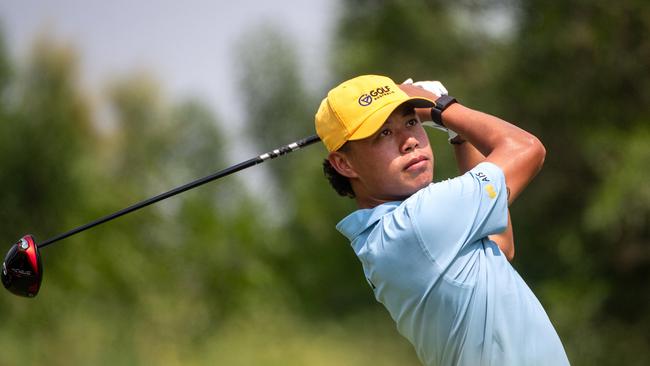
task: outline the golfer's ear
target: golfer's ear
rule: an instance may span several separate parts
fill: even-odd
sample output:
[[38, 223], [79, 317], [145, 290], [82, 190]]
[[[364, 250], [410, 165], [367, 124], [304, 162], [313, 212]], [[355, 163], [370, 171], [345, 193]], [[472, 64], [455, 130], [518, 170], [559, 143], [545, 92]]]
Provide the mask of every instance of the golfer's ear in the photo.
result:
[[338, 173], [348, 178], [354, 178], [358, 176], [356, 172], [351, 164], [348, 156], [343, 153], [338, 151], [334, 151], [328, 155], [328, 159], [330, 163]]

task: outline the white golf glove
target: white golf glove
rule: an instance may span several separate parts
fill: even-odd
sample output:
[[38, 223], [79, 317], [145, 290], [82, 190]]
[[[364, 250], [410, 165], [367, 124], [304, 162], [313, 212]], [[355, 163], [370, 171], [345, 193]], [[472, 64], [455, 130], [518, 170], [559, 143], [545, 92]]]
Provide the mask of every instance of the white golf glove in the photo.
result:
[[441, 82], [437, 81], [421, 81], [415, 82], [410, 78], [409, 78], [402, 83], [404, 84], [408, 84], [420, 87], [434, 94], [439, 97], [443, 95], [448, 95], [448, 91]]
[[[443, 95], [448, 95], [448, 91], [441, 82], [437, 81], [419, 81], [415, 82], [410, 78], [409, 78], [402, 83], [412, 85], [417, 86], [434, 94], [439, 97]], [[422, 121], [423, 125], [435, 128], [448, 133], [448, 141], [450, 141], [459, 135], [452, 130], [442, 126], [432, 121]]]

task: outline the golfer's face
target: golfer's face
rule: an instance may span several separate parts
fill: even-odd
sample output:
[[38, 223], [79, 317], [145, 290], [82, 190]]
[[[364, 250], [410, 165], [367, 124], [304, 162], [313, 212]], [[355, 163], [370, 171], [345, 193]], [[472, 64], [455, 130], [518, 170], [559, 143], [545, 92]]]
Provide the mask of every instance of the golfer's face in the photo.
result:
[[350, 152], [354, 168], [362, 185], [367, 193], [373, 198], [381, 200], [403, 200], [427, 185], [433, 180], [434, 157], [425, 130], [414, 112], [411, 108], [398, 108], [375, 134], [367, 139], [355, 141]]

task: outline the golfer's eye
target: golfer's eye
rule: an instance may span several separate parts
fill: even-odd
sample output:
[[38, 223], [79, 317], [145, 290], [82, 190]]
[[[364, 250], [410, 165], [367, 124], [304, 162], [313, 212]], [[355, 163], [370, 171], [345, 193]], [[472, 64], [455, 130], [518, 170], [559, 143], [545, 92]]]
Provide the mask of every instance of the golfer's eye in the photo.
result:
[[383, 137], [388, 136], [392, 134], [391, 130], [387, 129], [385, 129], [380, 132], [380, 136]]
[[418, 120], [414, 118], [410, 120], [406, 123], [408, 127], [410, 127], [414, 126], [418, 124]]

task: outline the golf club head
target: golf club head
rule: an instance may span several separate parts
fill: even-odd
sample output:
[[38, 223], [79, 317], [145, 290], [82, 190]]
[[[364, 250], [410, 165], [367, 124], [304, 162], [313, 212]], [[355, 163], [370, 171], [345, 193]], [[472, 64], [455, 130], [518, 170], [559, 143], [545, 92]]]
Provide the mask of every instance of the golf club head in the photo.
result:
[[1, 279], [4, 286], [11, 292], [17, 295], [27, 297], [32, 297], [36, 296], [40, 288], [42, 277], [42, 266], [38, 249], [33, 237], [30, 235], [26, 235], [12, 246], [6, 255], [2, 265]]

